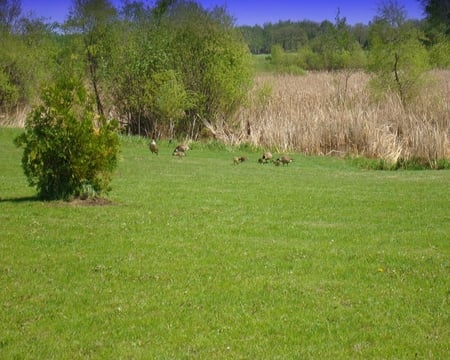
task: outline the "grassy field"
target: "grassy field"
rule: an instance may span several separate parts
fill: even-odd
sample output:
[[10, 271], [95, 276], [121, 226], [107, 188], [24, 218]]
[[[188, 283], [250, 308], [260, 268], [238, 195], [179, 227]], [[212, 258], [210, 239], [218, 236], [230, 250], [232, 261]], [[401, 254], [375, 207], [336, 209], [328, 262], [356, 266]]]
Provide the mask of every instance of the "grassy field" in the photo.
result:
[[[0, 359], [355, 359], [445, 359], [450, 352], [450, 171], [367, 171], [359, 169], [342, 159], [293, 155], [295, 162], [288, 166], [259, 165], [256, 160], [261, 153], [198, 145], [183, 159], [170, 156], [172, 147], [162, 143], [159, 157], [149, 153], [146, 141], [135, 138], [123, 138], [121, 159], [109, 198], [113, 203], [105, 206], [84, 206], [59, 202], [42, 202], [35, 199], [33, 189], [28, 187], [20, 166], [21, 150], [14, 147], [11, 140], [20, 131], [2, 128], [0, 132], [0, 286]], [[243, 154], [250, 159], [234, 167], [231, 157]]]

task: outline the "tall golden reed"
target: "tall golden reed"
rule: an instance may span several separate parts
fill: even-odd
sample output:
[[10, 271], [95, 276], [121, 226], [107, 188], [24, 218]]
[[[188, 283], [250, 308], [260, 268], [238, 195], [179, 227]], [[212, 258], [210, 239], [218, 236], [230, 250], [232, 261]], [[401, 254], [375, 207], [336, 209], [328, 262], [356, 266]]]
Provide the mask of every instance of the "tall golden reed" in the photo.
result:
[[333, 155], [353, 155], [380, 158], [393, 162], [399, 159], [419, 159], [433, 164], [437, 159], [450, 158], [450, 69], [431, 72], [433, 80], [427, 83], [422, 94], [411, 104], [405, 107], [401, 103], [400, 99], [393, 94], [377, 101], [371, 95], [369, 89], [369, 76], [363, 72], [313, 73], [302, 76], [264, 74], [258, 76], [247, 106], [241, 109], [235, 119], [233, 127], [216, 132], [219, 136], [223, 133], [223, 140], [234, 143], [247, 142], [255, 145], [282, 151], [298, 151], [306, 154]]

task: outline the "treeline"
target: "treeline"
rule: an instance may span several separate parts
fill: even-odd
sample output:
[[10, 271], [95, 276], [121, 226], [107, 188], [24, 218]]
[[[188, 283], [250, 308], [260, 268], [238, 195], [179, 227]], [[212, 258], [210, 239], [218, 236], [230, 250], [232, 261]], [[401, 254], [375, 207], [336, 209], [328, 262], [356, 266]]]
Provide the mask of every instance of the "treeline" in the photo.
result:
[[[377, 16], [368, 24], [359, 23], [354, 25], [347, 24], [346, 18], [337, 13], [334, 24], [327, 20], [320, 23], [306, 20], [297, 22], [287, 21], [251, 26], [241, 26], [240, 29], [253, 55], [271, 55], [266, 58], [266, 67], [270, 66], [274, 70], [295, 73], [304, 70], [336, 70], [350, 68], [358, 68], [365, 69], [367, 65], [367, 58], [370, 51], [374, 46], [374, 39], [381, 30], [380, 23], [385, 23], [386, 27], [401, 27], [407, 29], [410, 33], [415, 32], [423, 46], [429, 50], [430, 66], [437, 68], [446, 68], [450, 66], [450, 56], [448, 56], [450, 49], [448, 38], [449, 32], [445, 22], [450, 19], [442, 19], [442, 22], [431, 22], [429, 18], [418, 20], [411, 20], [406, 18], [406, 13], [400, 5], [392, 2], [385, 12]], [[437, 2], [432, 0], [429, 3]]]
[[341, 18], [339, 14], [336, 17], [336, 24], [326, 20], [320, 23], [312, 21], [306, 20], [295, 22], [289, 21], [280, 21], [276, 23], [267, 23], [262, 26], [258, 25], [252, 26], [241, 26], [240, 28], [252, 54], [269, 54], [273, 46], [277, 45], [281, 47], [283, 51], [290, 52], [295, 52], [306, 46], [314, 48], [319, 46], [321, 42], [329, 37], [330, 32], [334, 32], [336, 27], [340, 28], [344, 27], [347, 34], [363, 48], [367, 49], [369, 42], [369, 26], [361, 23], [352, 26], [346, 24], [346, 18]]

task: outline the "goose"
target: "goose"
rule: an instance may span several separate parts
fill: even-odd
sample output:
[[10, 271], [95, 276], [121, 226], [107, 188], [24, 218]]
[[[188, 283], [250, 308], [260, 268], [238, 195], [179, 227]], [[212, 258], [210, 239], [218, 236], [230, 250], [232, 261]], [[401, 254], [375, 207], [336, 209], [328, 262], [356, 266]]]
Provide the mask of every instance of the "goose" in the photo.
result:
[[239, 157], [234, 157], [233, 159], [233, 163], [236, 165], [243, 162], [247, 161], [247, 157], [245, 156], [241, 156]]
[[264, 163], [266, 163], [270, 161], [272, 161], [273, 156], [272, 153], [268, 152], [265, 152], [262, 156], [262, 158], [260, 159], [262, 159]]
[[185, 152], [179, 151], [178, 152], [174, 152], [173, 154], [174, 156], [178, 156], [180, 159], [186, 156]]
[[290, 165], [288, 164], [294, 161], [293, 160], [291, 157], [287, 156], [283, 156], [280, 158], [276, 160], [280, 162], [284, 165], [282, 166], [286, 165]]
[[189, 146], [185, 144], [180, 144], [174, 149], [173, 154], [173, 155], [177, 155], [180, 156], [179, 154], [181, 153], [185, 154], [181, 156], [184, 156], [188, 150], [189, 150]]
[[153, 138], [149, 146], [151, 153], [156, 153], [154, 154], [158, 155], [159, 148], [158, 147], [154, 139]]

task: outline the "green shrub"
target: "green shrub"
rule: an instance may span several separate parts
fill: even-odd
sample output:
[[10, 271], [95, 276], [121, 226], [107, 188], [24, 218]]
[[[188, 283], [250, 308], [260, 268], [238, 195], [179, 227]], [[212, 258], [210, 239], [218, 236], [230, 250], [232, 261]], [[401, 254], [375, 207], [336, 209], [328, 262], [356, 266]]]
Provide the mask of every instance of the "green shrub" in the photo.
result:
[[103, 192], [108, 191], [112, 173], [117, 163], [117, 155], [119, 150], [118, 123], [114, 121], [107, 122], [104, 117], [96, 115], [94, 103], [80, 81], [73, 78], [66, 77], [58, 80], [53, 84], [44, 89], [41, 96], [43, 104], [33, 108], [26, 121], [25, 131], [15, 139], [16, 145], [24, 147], [22, 162], [23, 169], [30, 185], [36, 187], [40, 198], [49, 200], [54, 199], [68, 199], [72, 197], [86, 198], [99, 195]]
[[4, 111], [15, 104], [19, 97], [19, 92], [16, 86], [12, 84], [2, 69], [0, 67], [0, 111]]

